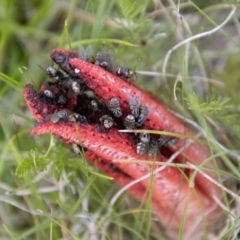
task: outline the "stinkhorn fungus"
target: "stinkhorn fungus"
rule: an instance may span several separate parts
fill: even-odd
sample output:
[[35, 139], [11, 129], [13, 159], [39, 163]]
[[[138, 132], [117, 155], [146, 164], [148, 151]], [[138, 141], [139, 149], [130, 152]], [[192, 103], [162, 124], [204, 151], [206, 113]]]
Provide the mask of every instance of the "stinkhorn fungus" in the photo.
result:
[[[177, 236], [179, 229], [183, 227], [183, 239], [200, 239], [219, 224], [219, 218], [220, 208], [214, 199], [218, 198], [221, 202], [221, 193], [217, 186], [201, 175], [193, 172], [167, 165], [167, 161], [176, 153], [173, 163], [184, 163], [189, 162], [196, 165], [202, 164], [209, 168], [214, 168], [211, 161], [203, 162], [210, 157], [210, 150], [204, 145], [189, 139], [195, 136], [192, 132], [160, 103], [151, 96], [131, 83], [128, 78], [131, 74], [131, 70], [126, 71], [122, 68], [114, 73], [109, 62], [105, 61], [98, 61], [86, 55], [84, 58], [72, 51], [56, 49], [50, 54], [53, 61], [62, 69], [64, 73], [52, 67], [47, 70], [52, 82], [44, 83], [38, 94], [30, 83], [25, 87], [24, 96], [30, 110], [33, 115], [39, 123], [31, 130], [31, 135], [38, 135], [49, 133], [58, 137], [64, 142], [75, 147], [82, 146], [85, 151], [86, 158], [115, 180], [119, 185], [124, 186], [137, 179], [149, 174], [149, 177], [132, 186], [127, 190], [140, 201], [145, 201], [151, 196], [153, 211], [163, 226], [168, 227], [167, 234], [173, 238]], [[148, 134], [147, 130], [169, 131], [185, 138], [167, 137], [160, 137], [155, 134]], [[137, 129], [146, 129], [146, 133], [143, 132], [139, 134], [118, 132], [124, 128], [132, 130]], [[217, 180], [217, 176], [212, 172], [206, 172], [212, 179]], [[194, 186], [190, 186], [189, 180], [195, 173]], [[165, 162], [166, 166], [159, 171], [159, 162]], [[135, 160], [145, 160], [152, 164], [139, 163]], [[151, 184], [151, 195], [146, 194]], [[181, 225], [184, 220], [184, 227]]]

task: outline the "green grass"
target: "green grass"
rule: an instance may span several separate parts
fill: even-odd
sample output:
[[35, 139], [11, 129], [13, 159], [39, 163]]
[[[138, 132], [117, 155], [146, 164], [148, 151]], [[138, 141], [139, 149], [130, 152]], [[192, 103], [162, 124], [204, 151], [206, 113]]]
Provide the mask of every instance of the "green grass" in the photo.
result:
[[[28, 111], [22, 95], [23, 86], [28, 83], [33, 83], [38, 89], [48, 78], [45, 73], [38, 65], [44, 68], [52, 63], [49, 57], [51, 49], [59, 47], [77, 49], [78, 44], [92, 44], [96, 53], [104, 45], [111, 49], [115, 58], [115, 66], [126, 66], [141, 72], [137, 76], [136, 84], [153, 94], [169, 108], [189, 120], [189, 125], [199, 131], [205, 131], [205, 140], [214, 154], [219, 156], [217, 163], [223, 167], [214, 169], [219, 177], [219, 183], [239, 195], [240, 172], [239, 168], [240, 152], [239, 148], [240, 136], [239, 113], [240, 91], [239, 70], [240, 36], [239, 11], [218, 31], [188, 42], [174, 51], [168, 52], [180, 42], [216, 28], [225, 20], [232, 9], [231, 1], [221, 1], [217, 4], [207, 1], [182, 1], [180, 7], [181, 16], [176, 14], [177, 5], [159, 4], [168, 8], [155, 14], [152, 12], [158, 8], [150, 1], [115, 0], [87, 1], [17, 1], [1, 0], [0, 5], [0, 148], [0, 216], [1, 220], [0, 233], [1, 239], [92, 239], [165, 239], [161, 229], [150, 213], [150, 201], [146, 206], [139, 203], [126, 193], [122, 194], [112, 206], [111, 201], [120, 188], [93, 166], [88, 164], [83, 157], [72, 156], [71, 151], [51, 136], [44, 136], [31, 138], [27, 135], [36, 122]], [[235, 202], [235, 196], [227, 193], [223, 188], [225, 194], [224, 209], [229, 220], [218, 234], [219, 239], [236, 239], [239, 228], [239, 202]], [[22, 178], [17, 177], [15, 173], [23, 159], [28, 159], [29, 166], [18, 170]], [[212, 157], [209, 161], [215, 161]], [[185, 221], [184, 216], [181, 225]]]

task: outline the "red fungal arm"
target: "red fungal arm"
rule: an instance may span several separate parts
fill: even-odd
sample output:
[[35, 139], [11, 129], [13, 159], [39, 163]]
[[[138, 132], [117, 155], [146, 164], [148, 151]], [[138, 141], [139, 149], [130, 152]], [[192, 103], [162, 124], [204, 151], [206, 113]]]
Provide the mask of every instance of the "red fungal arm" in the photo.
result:
[[[69, 63], [81, 79], [86, 83], [89, 88], [93, 89], [96, 94], [108, 104], [110, 99], [117, 96], [119, 98], [123, 111], [129, 111], [128, 101], [132, 97], [136, 97], [142, 105], [146, 105], [149, 110], [149, 115], [144, 126], [146, 129], [165, 130], [185, 135], [193, 138], [194, 134], [190, 130], [186, 128], [182, 122], [181, 122], [160, 103], [158, 102], [151, 96], [139, 88], [111, 73], [98, 66], [78, 58], [73, 58], [69, 59]], [[185, 148], [184, 153], [181, 158], [183, 162], [189, 161], [196, 165], [200, 164], [207, 159], [210, 155], [208, 148], [200, 143], [193, 142]], [[220, 191], [214, 184], [198, 173], [195, 180], [195, 183], [206, 195], [210, 196], [214, 195], [218, 197], [220, 196]], [[67, 56], [69, 51], [57, 49], [52, 51], [51, 56], [53, 59], [60, 54], [66, 53]], [[187, 141], [181, 140], [174, 146], [175, 152], [186, 145]], [[212, 162], [208, 162], [204, 165], [212, 169], [213, 167]], [[211, 172], [207, 173], [214, 179], [217, 178], [215, 174]]]
[[33, 86], [31, 84], [27, 84], [24, 90], [23, 95], [25, 99], [27, 104], [30, 111], [34, 117], [38, 122], [42, 122], [46, 116], [50, 113], [53, 113], [57, 111], [56, 106], [54, 105], [47, 104], [46, 102], [42, 101], [39, 100], [39, 97]]
[[[188, 183], [177, 169], [172, 167], [167, 167], [160, 172], [156, 174], [153, 180], [152, 194], [153, 202], [153, 206], [163, 225], [172, 227], [177, 229], [179, 227], [179, 223], [183, 218], [184, 214], [186, 214], [186, 226], [194, 226], [185, 231], [187, 235], [189, 230], [204, 229], [203, 222], [207, 222], [212, 219], [209, 217], [203, 220], [204, 216], [208, 215], [217, 206], [213, 206], [213, 202], [208, 199], [196, 188], [189, 188]], [[128, 138], [126, 134], [122, 134], [113, 128], [108, 134], [98, 132], [96, 126], [93, 126], [85, 124], [77, 125], [73, 123], [62, 123], [54, 124], [49, 122], [44, 124], [41, 124], [32, 129], [31, 135], [35, 134], [40, 135], [46, 133], [51, 133], [61, 138], [67, 143], [71, 143], [82, 144], [82, 146], [108, 163], [112, 163], [115, 160], [119, 160], [144, 159], [144, 157], [139, 157], [136, 153], [135, 149], [131, 142]], [[152, 166], [134, 163], [129, 164], [125, 163], [115, 162], [113, 163], [124, 173], [128, 175], [128, 178], [118, 178], [120, 184], [125, 184], [132, 179], [137, 179], [151, 172], [151, 167]], [[137, 193], [137, 197], [143, 195], [143, 190], [146, 191], [150, 185], [150, 177], [140, 182], [136, 189], [134, 187], [132, 191]], [[155, 161], [165, 161], [163, 157], [158, 157]]]

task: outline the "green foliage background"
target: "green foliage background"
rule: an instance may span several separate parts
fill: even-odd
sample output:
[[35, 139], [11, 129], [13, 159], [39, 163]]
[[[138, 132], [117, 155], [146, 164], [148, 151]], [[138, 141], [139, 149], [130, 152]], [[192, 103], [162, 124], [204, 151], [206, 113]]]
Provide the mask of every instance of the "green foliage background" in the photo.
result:
[[[44, 68], [52, 63], [49, 57], [50, 50], [59, 47], [77, 49], [78, 45], [92, 44], [96, 53], [104, 45], [111, 49], [115, 58], [115, 66], [127, 66], [138, 71], [136, 84], [153, 94], [169, 108], [194, 122], [206, 132], [206, 139], [213, 152], [219, 154], [223, 170], [215, 169], [219, 174], [221, 184], [225, 184], [230, 190], [239, 193], [239, 154], [240, 130], [239, 120], [240, 104], [239, 57], [240, 49], [239, 41], [240, 37], [239, 10], [221, 30], [197, 40], [174, 51], [169, 58], [166, 70], [166, 76], [162, 74], [165, 58], [169, 50], [179, 42], [197, 34], [213, 29], [224, 21], [236, 2], [222, 1], [182, 1], [178, 7], [178, 1], [112, 0], [66, 1], [53, 0], [45, 1], [39, 0], [27, 1], [1, 0], [0, 5], [0, 177], [0, 216], [1, 220], [0, 233], [1, 239], [102, 239], [132, 239], [165, 239], [157, 221], [152, 220], [148, 207], [140, 205], [130, 196], [126, 194], [120, 197], [109, 215], [108, 211], [110, 199], [119, 189], [109, 178], [85, 162], [84, 157], [75, 156], [57, 140], [50, 136], [29, 137], [30, 130], [36, 123], [27, 108], [22, 95], [24, 84], [33, 83], [38, 89], [48, 78], [46, 74], [38, 65]], [[225, 231], [219, 234], [219, 239], [228, 239], [236, 236], [240, 220], [230, 218]], [[225, 202], [226, 212], [239, 212], [239, 205], [230, 197], [226, 197]], [[176, 82], [181, 74], [183, 80]], [[19, 165], [16, 175], [15, 171]]]

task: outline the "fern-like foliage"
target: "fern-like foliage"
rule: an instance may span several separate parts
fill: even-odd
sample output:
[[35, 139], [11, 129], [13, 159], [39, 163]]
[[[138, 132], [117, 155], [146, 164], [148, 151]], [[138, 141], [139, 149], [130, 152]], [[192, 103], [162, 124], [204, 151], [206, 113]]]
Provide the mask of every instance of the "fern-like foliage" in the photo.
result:
[[21, 177], [22, 177], [34, 171], [35, 170], [41, 172], [44, 170], [45, 170], [46, 166], [48, 163], [48, 159], [44, 157], [39, 157], [39, 154], [37, 150], [36, 149], [34, 150], [30, 150], [28, 153], [28, 157], [23, 160], [16, 170], [16, 176]]
[[132, 19], [133, 18], [140, 13], [140, 12], [144, 7], [144, 0], [119, 0], [118, 2], [120, 6], [122, 13], [124, 17], [124, 18], [128, 19]]
[[199, 111], [205, 115], [209, 116], [216, 120], [223, 122], [231, 122], [231, 121], [236, 119], [237, 115], [236, 114], [231, 112], [231, 107], [230, 100], [229, 98], [223, 99], [217, 92], [212, 90], [211, 96], [207, 96], [205, 102], [201, 102], [200, 98], [198, 97], [196, 93], [189, 94], [187, 98], [186, 99], [189, 106], [189, 109], [197, 111]]

